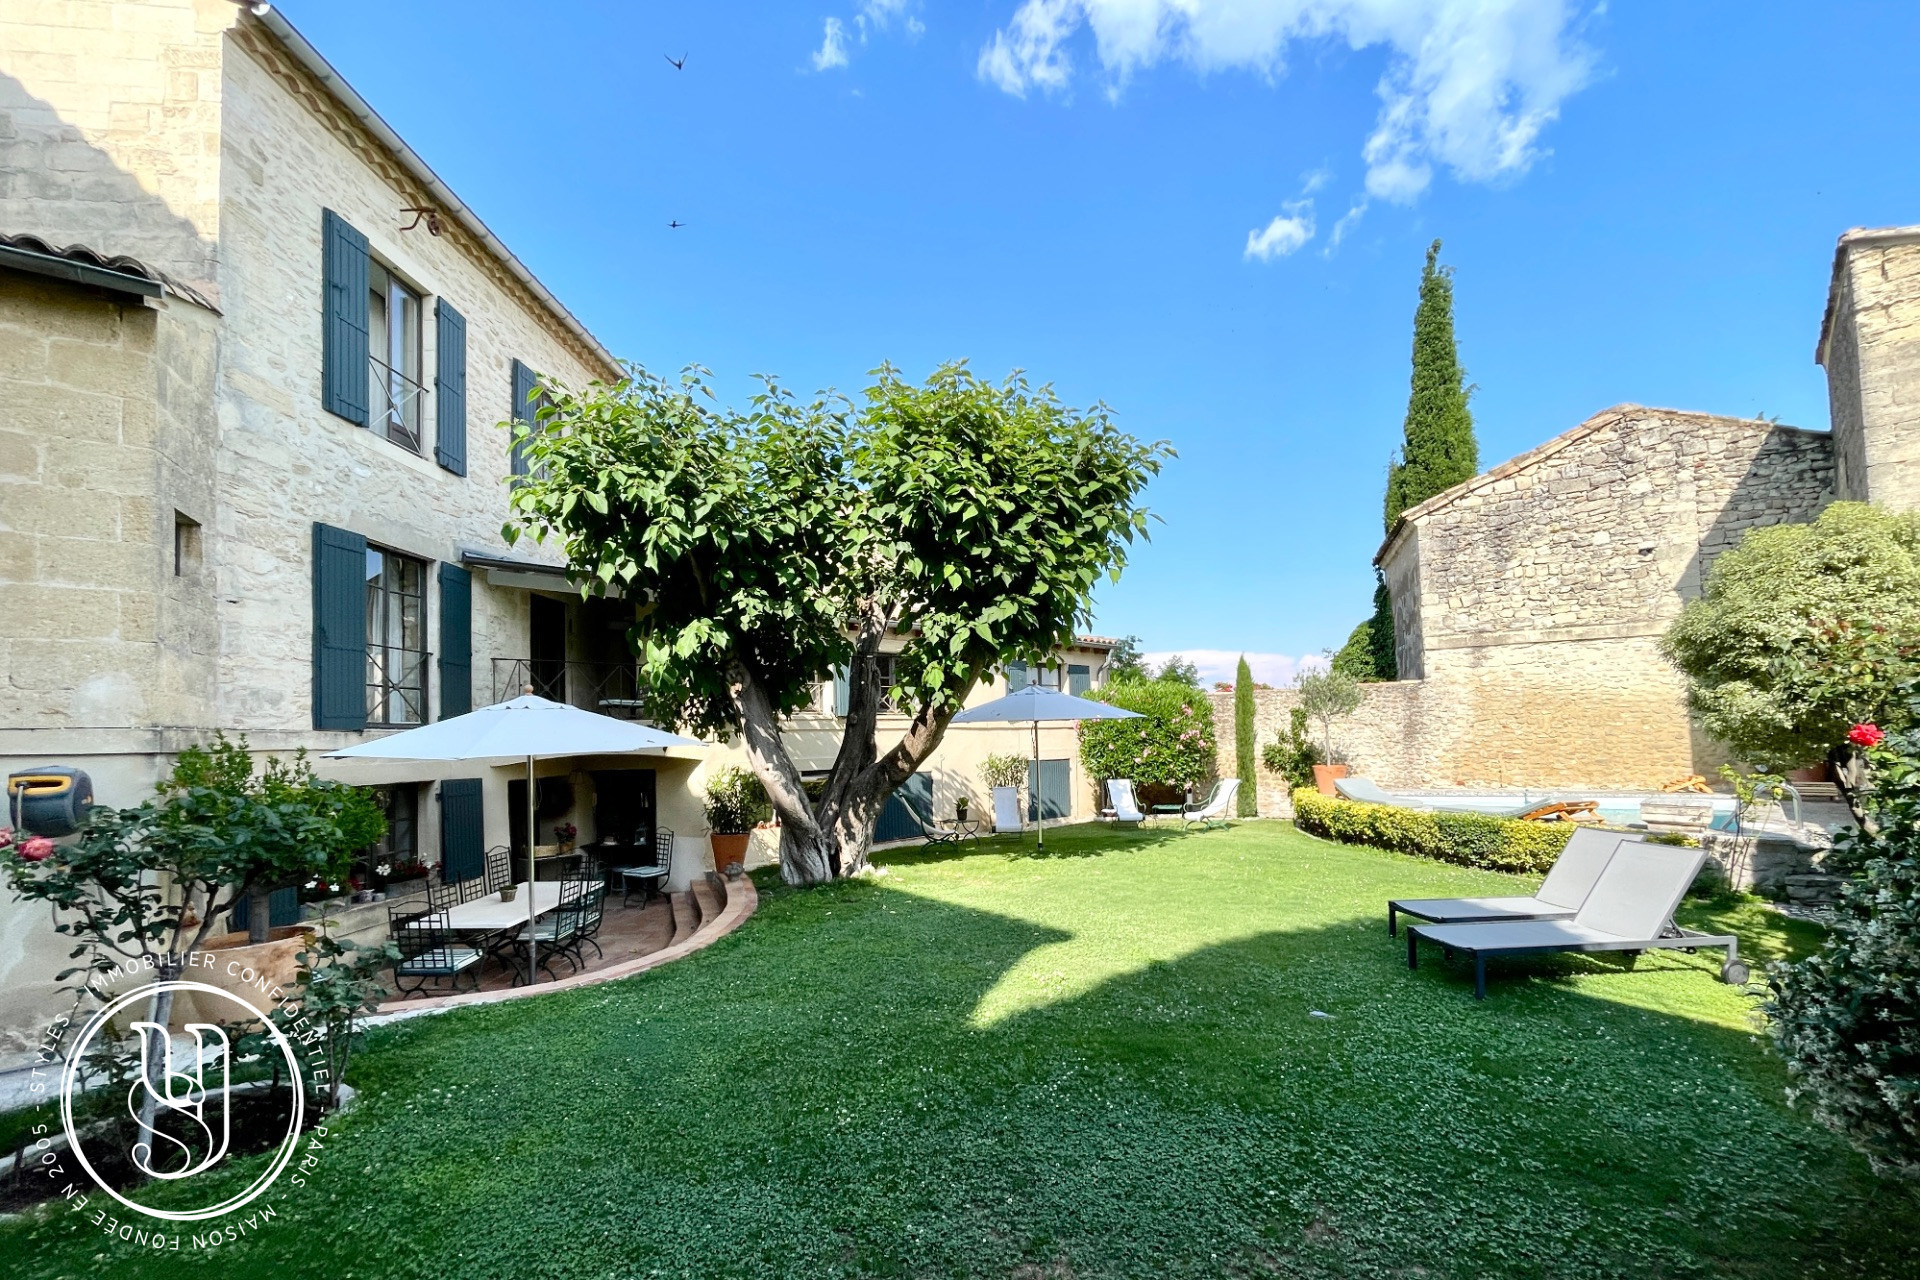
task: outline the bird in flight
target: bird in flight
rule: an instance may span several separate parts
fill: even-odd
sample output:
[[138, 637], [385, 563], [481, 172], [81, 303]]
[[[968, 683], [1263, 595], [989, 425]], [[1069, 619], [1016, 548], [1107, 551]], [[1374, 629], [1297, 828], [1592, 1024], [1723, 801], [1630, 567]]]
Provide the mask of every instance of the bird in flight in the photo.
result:
[[679, 60], [674, 59], [670, 56], [662, 55], [676, 70], [684, 70], [684, 66], [688, 55], [684, 53]]
[[687, 224], [684, 224], [677, 220], [673, 220], [668, 223], [670, 229], [677, 229]]

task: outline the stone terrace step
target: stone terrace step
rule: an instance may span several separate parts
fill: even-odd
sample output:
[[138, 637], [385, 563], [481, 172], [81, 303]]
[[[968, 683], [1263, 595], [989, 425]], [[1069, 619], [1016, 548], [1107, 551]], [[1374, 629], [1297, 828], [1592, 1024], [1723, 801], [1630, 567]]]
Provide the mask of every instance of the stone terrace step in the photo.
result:
[[698, 910], [701, 927], [717, 919], [725, 903], [719, 892], [708, 882], [702, 880], [694, 882], [689, 888]]
[[690, 893], [681, 892], [668, 894], [673, 916], [674, 925], [672, 943], [676, 945], [687, 940], [698, 928], [700, 921], [698, 909]]

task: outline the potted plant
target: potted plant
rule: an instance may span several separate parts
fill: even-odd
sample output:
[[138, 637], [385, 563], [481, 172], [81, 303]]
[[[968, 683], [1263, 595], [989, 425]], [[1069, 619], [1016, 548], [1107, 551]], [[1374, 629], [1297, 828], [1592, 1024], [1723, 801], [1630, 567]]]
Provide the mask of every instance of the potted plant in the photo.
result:
[[769, 803], [763, 787], [748, 770], [731, 766], [716, 771], [707, 781], [703, 803], [704, 812], [709, 828], [715, 870], [736, 877], [742, 871], [752, 829], [767, 815]]
[[980, 767], [981, 776], [993, 794], [997, 814], [1003, 793], [1011, 793], [1014, 810], [1019, 811], [1018, 799], [1019, 787], [1027, 779], [1028, 763], [1025, 757], [1012, 753], [996, 753], [987, 756]]
[[963, 793], [955, 799], [955, 810], [957, 822], [963, 824], [968, 821], [970, 804], [970, 799], [967, 794]]
[[578, 831], [577, 826], [569, 821], [556, 825], [554, 830], [560, 853], [567, 853], [574, 849]]
[[1348, 766], [1343, 755], [1334, 751], [1331, 741], [1332, 722], [1350, 715], [1362, 705], [1365, 695], [1356, 679], [1330, 666], [1303, 673], [1297, 678], [1298, 704], [1321, 729], [1321, 756], [1326, 762], [1312, 765], [1316, 788], [1324, 795], [1336, 795], [1335, 780], [1348, 776]]

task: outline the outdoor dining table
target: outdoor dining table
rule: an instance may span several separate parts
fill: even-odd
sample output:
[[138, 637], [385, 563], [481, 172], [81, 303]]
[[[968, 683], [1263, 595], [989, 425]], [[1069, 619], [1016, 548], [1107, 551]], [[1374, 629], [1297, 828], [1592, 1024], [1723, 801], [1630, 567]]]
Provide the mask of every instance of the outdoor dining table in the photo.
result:
[[514, 900], [502, 902], [498, 891], [445, 909], [446, 927], [455, 932], [468, 933], [501, 932], [525, 927], [528, 920], [527, 894], [532, 892], [534, 914], [539, 915], [555, 910], [559, 904], [562, 881], [519, 882]]

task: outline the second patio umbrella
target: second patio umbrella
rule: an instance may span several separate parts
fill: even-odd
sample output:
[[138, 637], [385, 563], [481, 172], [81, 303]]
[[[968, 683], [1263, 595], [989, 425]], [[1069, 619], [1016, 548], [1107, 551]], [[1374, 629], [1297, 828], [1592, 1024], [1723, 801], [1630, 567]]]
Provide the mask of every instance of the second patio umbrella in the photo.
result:
[[1044, 811], [1038, 794], [1039, 770], [1038, 728], [1043, 723], [1061, 723], [1087, 720], [1141, 718], [1139, 713], [1035, 685], [1030, 686], [986, 703], [961, 711], [952, 718], [951, 724], [1024, 723], [1031, 725], [1033, 760], [1032, 801], [1039, 831], [1038, 844], [1044, 849]]

